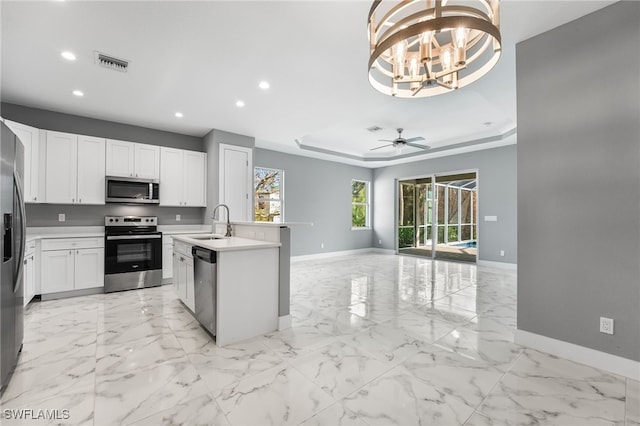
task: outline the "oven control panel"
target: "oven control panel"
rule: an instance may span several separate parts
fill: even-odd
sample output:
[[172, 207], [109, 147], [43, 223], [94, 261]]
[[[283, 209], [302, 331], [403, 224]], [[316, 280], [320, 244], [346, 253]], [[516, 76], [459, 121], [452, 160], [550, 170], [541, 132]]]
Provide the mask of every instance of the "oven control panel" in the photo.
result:
[[146, 217], [134, 216], [105, 216], [105, 226], [127, 226], [131, 227], [140, 226], [157, 226], [157, 217], [145, 216]]

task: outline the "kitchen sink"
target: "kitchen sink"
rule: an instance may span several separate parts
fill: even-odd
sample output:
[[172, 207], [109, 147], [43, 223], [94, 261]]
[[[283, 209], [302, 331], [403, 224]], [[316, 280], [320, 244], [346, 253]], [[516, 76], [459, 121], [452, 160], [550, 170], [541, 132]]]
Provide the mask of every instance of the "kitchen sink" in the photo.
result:
[[196, 236], [190, 237], [190, 238], [198, 240], [212, 240], [223, 239], [227, 239], [228, 237], [213, 235], [208, 235], [204, 236]]

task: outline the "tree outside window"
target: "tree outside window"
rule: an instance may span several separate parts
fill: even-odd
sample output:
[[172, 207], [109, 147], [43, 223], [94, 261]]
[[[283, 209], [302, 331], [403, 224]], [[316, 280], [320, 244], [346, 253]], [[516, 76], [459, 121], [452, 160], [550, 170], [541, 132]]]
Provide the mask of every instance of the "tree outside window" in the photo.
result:
[[369, 181], [352, 180], [352, 228], [356, 229], [361, 228], [367, 228], [370, 226], [369, 209]]
[[284, 197], [284, 171], [280, 170], [260, 167], [254, 167], [254, 220], [262, 222], [276, 222], [280, 223], [284, 221], [283, 209]]

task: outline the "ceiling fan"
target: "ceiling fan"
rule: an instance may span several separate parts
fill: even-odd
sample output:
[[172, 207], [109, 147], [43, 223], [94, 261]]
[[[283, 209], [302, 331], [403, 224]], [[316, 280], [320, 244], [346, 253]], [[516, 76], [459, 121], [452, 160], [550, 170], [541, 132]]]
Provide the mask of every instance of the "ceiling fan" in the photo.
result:
[[388, 142], [392, 142], [389, 144], [383, 145], [369, 150], [372, 151], [380, 149], [391, 146], [401, 149], [407, 146], [423, 149], [430, 149], [430, 147], [425, 145], [416, 144], [414, 142], [426, 140], [422, 137], [417, 137], [406, 139], [402, 137], [403, 128], [397, 128], [398, 136], [397, 138], [393, 140], [384, 140], [380, 139], [379, 141]]

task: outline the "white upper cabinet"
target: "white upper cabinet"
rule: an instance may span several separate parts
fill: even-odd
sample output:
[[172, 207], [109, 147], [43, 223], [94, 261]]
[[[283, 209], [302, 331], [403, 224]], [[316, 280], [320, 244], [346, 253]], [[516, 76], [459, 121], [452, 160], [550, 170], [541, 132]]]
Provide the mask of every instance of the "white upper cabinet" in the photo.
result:
[[136, 143], [134, 149], [135, 154], [134, 157], [134, 177], [139, 178], [154, 179], [156, 180], [160, 178], [160, 147], [158, 146]]
[[86, 136], [78, 136], [77, 191], [78, 202], [82, 204], [105, 204], [105, 139]]
[[134, 177], [134, 143], [107, 139], [106, 144], [106, 174], [110, 176]]
[[45, 181], [46, 183], [45, 194], [47, 203], [68, 204], [72, 204], [76, 202], [77, 196], [77, 143], [78, 139], [77, 135], [51, 131], [46, 131], [46, 164], [45, 169], [46, 177]]
[[183, 201], [184, 175], [184, 167], [183, 162], [184, 154], [183, 150], [161, 147], [161, 166], [160, 189], [160, 206], [182, 206]]
[[202, 207], [206, 206], [206, 154], [201, 152], [189, 151], [162, 147], [161, 152], [160, 202], [160, 206], [175, 206]]
[[154, 179], [157, 180], [160, 176], [160, 147], [151, 145], [108, 139], [106, 142], [106, 174], [109, 176], [115, 176]]
[[184, 151], [184, 191], [185, 205], [190, 206], [199, 206], [206, 207], [206, 153], [191, 151]]
[[51, 131], [46, 131], [45, 188], [45, 199], [46, 203], [67, 204], [104, 204], [105, 178], [105, 139]]
[[42, 201], [42, 197], [40, 193], [39, 179], [40, 161], [40, 130], [36, 128], [8, 120], [4, 120], [7, 126], [13, 131], [23, 144], [24, 148], [24, 197], [26, 203], [37, 203]]

